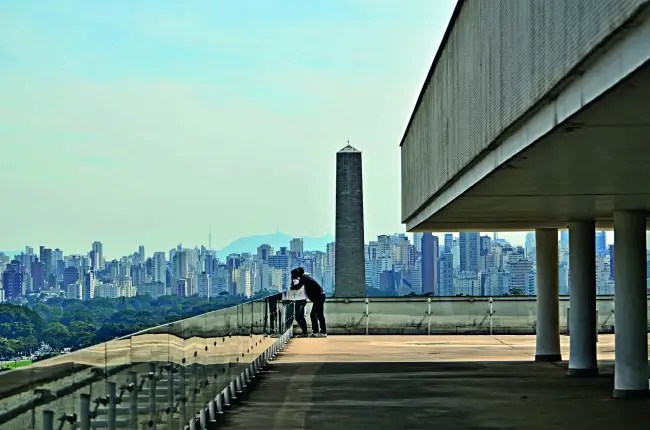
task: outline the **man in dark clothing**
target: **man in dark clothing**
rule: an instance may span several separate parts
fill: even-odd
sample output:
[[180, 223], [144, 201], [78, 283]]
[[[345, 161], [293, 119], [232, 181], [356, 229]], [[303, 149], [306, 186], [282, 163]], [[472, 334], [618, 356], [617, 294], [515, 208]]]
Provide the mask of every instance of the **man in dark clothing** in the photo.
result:
[[313, 333], [312, 337], [327, 337], [327, 332], [324, 314], [324, 305], [326, 297], [322, 288], [315, 279], [304, 273], [304, 268], [300, 267], [291, 271], [292, 281], [291, 289], [296, 290], [304, 287], [307, 298], [312, 302], [312, 309], [310, 315]]

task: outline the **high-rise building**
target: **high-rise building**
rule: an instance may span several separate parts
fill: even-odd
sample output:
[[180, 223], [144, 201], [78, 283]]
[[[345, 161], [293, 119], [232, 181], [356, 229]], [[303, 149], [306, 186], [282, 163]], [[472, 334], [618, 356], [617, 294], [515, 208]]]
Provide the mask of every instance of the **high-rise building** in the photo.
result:
[[440, 296], [454, 296], [453, 279], [454, 272], [453, 265], [453, 256], [450, 251], [441, 255], [440, 260]]
[[513, 254], [508, 257], [507, 269], [510, 275], [510, 291], [526, 295], [530, 289], [529, 278], [529, 273], [532, 269], [532, 262], [528, 260], [522, 255]]
[[413, 245], [417, 252], [421, 254], [422, 248], [422, 238], [424, 233], [420, 232], [415, 232], [413, 235]]
[[269, 259], [273, 254], [273, 248], [271, 245], [267, 244], [261, 244], [257, 249], [257, 257], [260, 261], [268, 263]]
[[207, 272], [203, 272], [199, 275], [198, 284], [198, 297], [205, 297], [209, 298], [211, 291], [211, 277]]
[[477, 272], [469, 271], [460, 271], [455, 283], [454, 288], [455, 295], [474, 296], [480, 296], [480, 287], [479, 280]]
[[595, 243], [596, 249], [595, 249], [597, 257], [598, 256], [605, 256], [607, 252], [606, 233], [605, 231], [597, 231], [596, 234], [596, 238]]
[[453, 238], [453, 234], [447, 232], [444, 236], [444, 245], [442, 253], [452, 253], [454, 240]]
[[362, 159], [361, 152], [348, 145], [337, 153], [336, 178], [336, 220], [335, 247], [336, 251], [335, 282], [335, 296], [342, 297], [365, 297], [364, 223], [362, 173]]
[[64, 269], [63, 278], [63, 287], [64, 289], [68, 287], [68, 286], [77, 282], [80, 280], [78, 267], [70, 266]]
[[562, 230], [560, 231], [559, 252], [568, 252], [569, 248], [569, 231], [567, 230]]
[[459, 270], [466, 272], [474, 272], [478, 273], [479, 240], [480, 233], [476, 232], [461, 232], [459, 235], [460, 261]]
[[95, 241], [92, 245], [92, 251], [95, 253], [96, 257], [96, 261], [100, 270], [104, 270], [105, 266], [103, 251], [103, 245], [100, 241]]
[[39, 292], [45, 288], [45, 271], [44, 264], [39, 261], [35, 261], [31, 263], [31, 274], [33, 282], [33, 287], [36, 292]]
[[21, 296], [23, 276], [21, 272], [20, 263], [15, 260], [6, 266], [5, 270], [2, 274], [2, 284], [4, 291], [4, 300], [9, 301], [14, 300]]
[[422, 240], [422, 253], [421, 257], [422, 277], [422, 294], [430, 293], [436, 295], [440, 295], [438, 278], [439, 274], [439, 250], [438, 237], [433, 235], [432, 233], [424, 233]]
[[166, 284], [166, 269], [165, 252], [155, 252], [153, 258], [153, 263], [154, 267], [153, 272], [153, 281], [159, 283]]
[[291, 240], [290, 245], [290, 251], [293, 258], [297, 258], [300, 259], [303, 257], [304, 250], [304, 246], [303, 239], [301, 238], [295, 238]]
[[139, 262], [144, 263], [144, 262], [146, 258], [145, 249], [144, 245], [140, 245], [138, 249]]
[[614, 263], [614, 254], [615, 252], [614, 245], [610, 245], [609, 248], [609, 260], [610, 274], [610, 278], [612, 281], [615, 280]]
[[526, 234], [525, 245], [525, 252], [526, 258], [532, 261], [535, 261], [535, 253], [536, 247], [535, 232], [529, 232]]
[[95, 288], [96, 285], [95, 274], [93, 270], [87, 272], [84, 276], [84, 280], [82, 294], [82, 300], [90, 300], [94, 298]]

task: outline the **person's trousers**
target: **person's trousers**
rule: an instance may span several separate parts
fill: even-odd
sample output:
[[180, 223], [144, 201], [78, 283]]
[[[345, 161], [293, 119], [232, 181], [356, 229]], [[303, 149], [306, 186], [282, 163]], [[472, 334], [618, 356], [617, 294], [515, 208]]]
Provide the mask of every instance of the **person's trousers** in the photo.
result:
[[294, 316], [296, 321], [301, 329], [303, 334], [306, 334], [308, 330], [307, 328], [307, 324], [305, 316], [305, 312], [306, 300], [295, 300], [294, 303]]
[[325, 295], [323, 294], [320, 298], [312, 302], [312, 307], [310, 315], [312, 326], [313, 333], [327, 333], [326, 323], [324, 315], [324, 311]]

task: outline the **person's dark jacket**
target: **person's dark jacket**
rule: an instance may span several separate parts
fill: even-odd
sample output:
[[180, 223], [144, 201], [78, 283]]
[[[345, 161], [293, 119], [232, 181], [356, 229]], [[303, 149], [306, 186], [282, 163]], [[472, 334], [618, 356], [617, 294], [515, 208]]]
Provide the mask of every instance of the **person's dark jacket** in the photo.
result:
[[324, 293], [322, 288], [316, 280], [307, 274], [303, 274], [293, 279], [298, 279], [298, 283], [295, 285], [291, 285], [291, 290], [297, 290], [304, 286], [307, 297], [311, 302], [322, 301], [324, 298]]

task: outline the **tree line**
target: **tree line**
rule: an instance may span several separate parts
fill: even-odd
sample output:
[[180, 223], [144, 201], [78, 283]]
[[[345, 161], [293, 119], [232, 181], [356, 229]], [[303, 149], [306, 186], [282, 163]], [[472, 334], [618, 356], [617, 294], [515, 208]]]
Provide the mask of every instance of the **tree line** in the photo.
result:
[[[34, 299], [24, 304], [0, 303], [0, 359], [9, 360], [36, 350], [42, 343], [46, 343], [56, 350], [67, 348], [74, 350], [103, 342], [154, 326], [242, 303], [242, 297], [223, 295], [211, 299], [196, 297], [163, 296], [154, 299], [146, 295], [139, 295], [131, 298], [98, 298], [88, 301], [60, 298], [52, 298], [46, 301]], [[262, 292], [259, 296], [268, 295]]]

